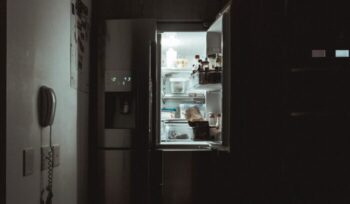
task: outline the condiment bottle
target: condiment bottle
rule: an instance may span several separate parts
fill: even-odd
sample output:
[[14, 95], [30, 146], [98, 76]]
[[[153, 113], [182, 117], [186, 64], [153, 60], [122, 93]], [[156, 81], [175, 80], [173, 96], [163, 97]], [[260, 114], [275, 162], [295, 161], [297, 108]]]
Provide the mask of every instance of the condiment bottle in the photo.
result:
[[221, 129], [219, 128], [221, 128], [221, 124], [222, 120], [220, 112], [219, 114], [218, 112], [216, 120], [216, 124], [217, 128]]
[[209, 116], [208, 121], [209, 119], [208, 123], [209, 121], [209, 126], [215, 126], [217, 123], [217, 121], [214, 113], [210, 112], [208, 114]]
[[209, 63], [208, 58], [205, 58], [205, 61], [202, 62], [203, 66], [204, 71], [205, 70], [209, 70]]
[[195, 55], [195, 57], [193, 61], [193, 71], [199, 70], [198, 69], [199, 63], [200, 55]]

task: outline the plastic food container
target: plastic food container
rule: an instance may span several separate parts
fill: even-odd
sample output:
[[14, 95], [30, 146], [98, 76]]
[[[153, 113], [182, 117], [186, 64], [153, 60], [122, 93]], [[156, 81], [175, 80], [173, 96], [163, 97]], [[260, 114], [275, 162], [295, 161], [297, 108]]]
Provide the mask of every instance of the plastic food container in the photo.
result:
[[175, 118], [176, 112], [176, 108], [162, 108], [161, 111], [161, 119], [165, 120], [167, 119], [171, 119]]
[[188, 81], [188, 79], [178, 78], [171, 78], [169, 79], [170, 83], [170, 89], [171, 93], [176, 94], [184, 94], [186, 91], [186, 85]]
[[206, 108], [204, 104], [181, 104], [179, 105], [180, 109], [180, 118], [185, 119], [186, 119], [186, 110], [189, 108], [193, 107], [197, 107], [199, 110], [201, 114], [202, 118], [205, 118], [205, 110]]
[[193, 140], [193, 131], [191, 127], [186, 123], [165, 123], [165, 133], [168, 140]]

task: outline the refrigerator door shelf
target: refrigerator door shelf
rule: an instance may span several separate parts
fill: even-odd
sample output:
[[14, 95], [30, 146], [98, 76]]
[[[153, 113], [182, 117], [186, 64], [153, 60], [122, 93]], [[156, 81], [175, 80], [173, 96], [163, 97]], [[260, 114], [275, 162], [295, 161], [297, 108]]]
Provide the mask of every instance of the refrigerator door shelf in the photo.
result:
[[198, 74], [194, 74], [196, 75], [192, 75], [190, 80], [189, 81], [189, 86], [188, 91], [196, 90], [211, 91], [222, 90], [222, 83], [214, 83], [200, 84], [199, 81]]

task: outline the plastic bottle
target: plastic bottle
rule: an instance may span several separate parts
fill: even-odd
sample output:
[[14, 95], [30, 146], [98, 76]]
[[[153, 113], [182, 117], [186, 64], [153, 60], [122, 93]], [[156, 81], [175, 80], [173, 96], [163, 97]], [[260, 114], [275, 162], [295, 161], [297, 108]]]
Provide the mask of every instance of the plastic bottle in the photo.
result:
[[221, 129], [222, 118], [220, 113], [217, 114], [216, 123], [216, 127], [220, 129]]
[[210, 112], [208, 113], [209, 117], [208, 119], [209, 121], [209, 126], [216, 126], [217, 122], [217, 120], [214, 114], [215, 113]]

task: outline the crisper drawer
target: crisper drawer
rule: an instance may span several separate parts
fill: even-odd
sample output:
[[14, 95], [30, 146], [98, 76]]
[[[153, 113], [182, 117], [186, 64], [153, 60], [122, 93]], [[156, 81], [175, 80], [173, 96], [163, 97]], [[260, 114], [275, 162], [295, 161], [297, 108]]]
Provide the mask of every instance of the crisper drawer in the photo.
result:
[[103, 136], [99, 138], [99, 146], [103, 148], [127, 148], [131, 147], [132, 129], [106, 129], [104, 130], [104, 134]]
[[162, 138], [168, 141], [184, 141], [184, 140], [188, 141], [192, 141], [193, 139], [193, 129], [186, 123], [165, 123], [164, 126], [164, 136], [166, 136]]

